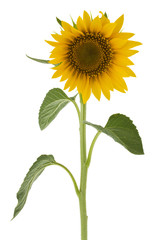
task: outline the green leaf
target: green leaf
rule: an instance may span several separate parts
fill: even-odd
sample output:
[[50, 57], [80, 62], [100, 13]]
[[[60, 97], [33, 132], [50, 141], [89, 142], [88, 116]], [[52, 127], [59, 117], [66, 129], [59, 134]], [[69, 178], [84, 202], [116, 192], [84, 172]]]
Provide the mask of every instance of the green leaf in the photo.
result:
[[34, 182], [39, 176], [47, 166], [53, 165], [56, 163], [53, 156], [51, 155], [41, 155], [37, 160], [32, 166], [29, 170], [19, 190], [17, 194], [18, 203], [14, 211], [13, 219], [14, 218], [15, 218], [23, 208], [26, 202], [28, 194], [30, 190], [32, 185]]
[[17, 194], [18, 203], [14, 211], [14, 212], [12, 220], [18, 215], [23, 208], [26, 202], [28, 195], [29, 192], [33, 183], [37, 179], [47, 166], [54, 165], [60, 166], [62, 168], [69, 174], [74, 185], [75, 190], [77, 195], [79, 195], [79, 189], [75, 179], [71, 172], [70, 172], [68, 168], [67, 168], [63, 165], [55, 161], [53, 156], [51, 155], [41, 155], [37, 160], [32, 166], [29, 170]]
[[41, 129], [42, 130], [46, 128], [55, 118], [58, 114], [69, 102], [73, 102], [76, 96], [71, 98], [68, 97], [65, 93], [65, 92], [58, 88], [53, 88], [55, 89], [50, 90], [47, 94], [40, 108], [39, 115], [39, 125]]
[[27, 55], [26, 56], [32, 60], [42, 63], [46, 64], [50, 64], [49, 61], [50, 60], [45, 60], [33, 58]]
[[56, 17], [56, 19], [60, 26], [62, 27], [62, 24], [60, 19]]
[[123, 146], [129, 151], [134, 154], [144, 154], [143, 149], [142, 142], [138, 132], [135, 126], [131, 120], [129, 118], [122, 114], [113, 114], [109, 119], [105, 127], [103, 128], [102, 126], [93, 124], [88, 122], [85, 122], [85, 124], [89, 125], [95, 128], [99, 131], [104, 133], [113, 138], [115, 141], [119, 143]]

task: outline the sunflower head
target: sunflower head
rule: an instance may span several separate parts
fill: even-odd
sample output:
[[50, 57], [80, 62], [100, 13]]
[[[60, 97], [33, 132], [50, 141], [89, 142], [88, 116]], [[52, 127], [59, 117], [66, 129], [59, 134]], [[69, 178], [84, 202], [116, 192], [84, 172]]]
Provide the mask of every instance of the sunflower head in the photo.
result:
[[110, 100], [110, 90], [112, 91], [115, 89], [121, 92], [125, 92], [127, 90], [127, 86], [123, 78], [128, 77], [135, 77], [134, 73], [128, 66], [134, 63], [128, 58], [139, 51], [135, 50], [132, 50], [132, 48], [141, 44], [140, 42], [128, 40], [134, 35], [133, 33], [123, 32], [121, 30], [124, 20], [124, 16], [119, 17], [115, 22], [111, 23], [106, 14], [101, 13], [100, 17], [98, 16], [93, 19], [85, 10], [82, 17], [84, 18], [78, 17], [76, 24], [71, 25], [63, 21], [60, 22], [62, 28], [60, 34], [51, 34], [55, 41], [45, 41], [55, 48], [51, 52], [49, 63], [54, 64], [59, 64], [55, 67], [52, 68], [56, 70], [52, 77], [54, 78], [61, 77], [60, 81], [66, 81], [64, 89], [69, 89], [71, 91], [76, 88], [78, 92], [82, 95], [84, 105], [89, 98], [92, 92], [99, 101], [102, 92], [107, 99]]

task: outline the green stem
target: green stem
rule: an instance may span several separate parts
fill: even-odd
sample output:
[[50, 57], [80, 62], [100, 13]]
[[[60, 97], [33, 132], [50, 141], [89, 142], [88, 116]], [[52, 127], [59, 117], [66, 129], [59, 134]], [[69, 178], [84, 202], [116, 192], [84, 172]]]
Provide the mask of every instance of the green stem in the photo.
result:
[[78, 116], [79, 122], [80, 120], [80, 111], [78, 106], [76, 102], [75, 101], [74, 99], [72, 102], [74, 105], [76, 109]]
[[80, 193], [75, 179], [71, 172], [70, 172], [68, 168], [67, 168], [63, 165], [59, 163], [55, 163], [55, 165], [57, 165], [61, 167], [65, 170], [67, 171], [71, 178], [73, 182], [77, 196], [79, 197], [79, 193]]
[[99, 131], [98, 131], [93, 139], [93, 140], [90, 147], [88, 155], [88, 156], [86, 164], [88, 168], [89, 166], [91, 161], [92, 153], [95, 143], [97, 139], [101, 132]]
[[84, 123], [84, 122], [86, 119], [86, 104], [83, 104], [82, 96], [80, 94], [80, 146], [81, 164], [81, 170], [80, 187], [79, 202], [80, 206], [80, 210], [81, 228], [81, 240], [87, 240], [87, 219], [86, 200], [86, 193], [87, 175], [87, 169], [88, 169], [86, 165], [86, 126]]

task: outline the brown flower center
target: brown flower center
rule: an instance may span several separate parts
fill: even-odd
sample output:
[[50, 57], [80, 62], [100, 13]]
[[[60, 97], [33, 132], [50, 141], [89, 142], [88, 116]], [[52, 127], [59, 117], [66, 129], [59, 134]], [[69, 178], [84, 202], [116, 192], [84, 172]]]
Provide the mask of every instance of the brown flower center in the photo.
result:
[[85, 35], [80, 36], [74, 39], [74, 41], [70, 44], [69, 45], [69, 51], [67, 55], [67, 59], [70, 61], [70, 65], [80, 72], [85, 73], [90, 76], [90, 77], [95, 76], [105, 71], [109, 65], [111, 61], [113, 53], [108, 39], [103, 37], [103, 35], [99, 33], [85, 33]]

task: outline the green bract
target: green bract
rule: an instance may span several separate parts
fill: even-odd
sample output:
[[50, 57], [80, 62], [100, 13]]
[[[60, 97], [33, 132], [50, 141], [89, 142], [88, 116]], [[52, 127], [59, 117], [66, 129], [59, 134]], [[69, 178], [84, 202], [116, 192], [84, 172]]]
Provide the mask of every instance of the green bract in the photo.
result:
[[61, 20], [60, 19], [56, 17], [56, 19], [60, 26], [62, 27]]

